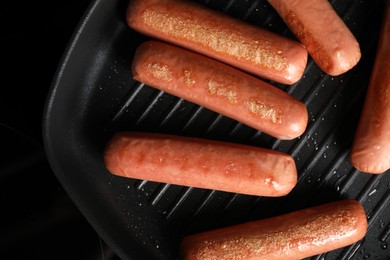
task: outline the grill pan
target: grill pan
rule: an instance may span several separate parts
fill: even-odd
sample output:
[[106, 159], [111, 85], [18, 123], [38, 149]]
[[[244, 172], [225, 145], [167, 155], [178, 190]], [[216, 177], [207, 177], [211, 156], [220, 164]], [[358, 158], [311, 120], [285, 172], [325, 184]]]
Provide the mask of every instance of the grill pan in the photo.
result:
[[[305, 102], [309, 112], [309, 122], [306, 132], [300, 137], [290, 141], [283, 141], [276, 139], [214, 112], [132, 80], [130, 66], [136, 47], [148, 38], [130, 29], [125, 22], [125, 12], [129, 0], [94, 0], [86, 11], [67, 48], [55, 74], [43, 116], [43, 132], [45, 147], [49, 162], [55, 174], [76, 205], [99, 234], [121, 259], [176, 259], [179, 245], [183, 236], [220, 227], [273, 216], [328, 202], [349, 198], [354, 198], [360, 201], [367, 212], [369, 227], [366, 237], [357, 244], [316, 256], [309, 259], [390, 259], [390, 173], [371, 175], [359, 172], [350, 165], [348, 158], [353, 137], [358, 121], [368, 84], [377, 46], [384, 1], [347, 1], [335, 0], [329, 1], [359, 41], [363, 57], [358, 65], [350, 71], [338, 77], [332, 77], [321, 71], [310, 57], [303, 78], [291, 87], [267, 81]], [[263, 147], [288, 153], [294, 157], [299, 175], [298, 184], [288, 196], [276, 198], [259, 197], [139, 180], [128, 179], [112, 175], [105, 169], [102, 158], [104, 146], [114, 132], [132, 130], [165, 133], [206, 138]], [[265, 0], [232, 1], [212, 0], [199, 1], [200, 4], [294, 39], [292, 34], [277, 14]]]

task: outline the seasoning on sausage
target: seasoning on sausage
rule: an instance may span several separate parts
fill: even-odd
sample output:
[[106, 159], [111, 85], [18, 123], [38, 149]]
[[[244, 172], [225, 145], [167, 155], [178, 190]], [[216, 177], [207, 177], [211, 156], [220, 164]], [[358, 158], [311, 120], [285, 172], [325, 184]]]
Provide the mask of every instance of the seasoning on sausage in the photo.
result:
[[139, 46], [133, 59], [132, 70], [133, 78], [146, 84], [205, 107], [209, 109], [241, 122], [258, 130], [280, 139], [292, 139], [301, 135], [306, 129], [308, 117], [307, 109], [304, 104], [287, 93], [263, 81], [224, 64], [199, 54], [168, 44], [152, 41], [148, 41]]
[[203, 54], [258, 76], [286, 84], [292, 84], [300, 79], [306, 66], [308, 53], [305, 48], [298, 42], [245, 22], [189, 1], [177, 0], [131, 0], [127, 10], [127, 23], [133, 29], [144, 34]]
[[313, 59], [322, 70], [331, 75], [336, 76], [346, 72], [355, 66], [359, 61], [361, 56], [359, 44], [352, 33], [327, 0], [307, 0], [303, 1], [291, 0], [267, 0], [272, 5], [295, 35], [306, 47], [309, 53]]
[[290, 192], [297, 182], [297, 174], [294, 159], [289, 155], [279, 152], [261, 148], [232, 143], [195, 138], [151, 133], [129, 132], [120, 132], [113, 136], [107, 145], [104, 155], [105, 165], [112, 174], [124, 177], [209, 189], [219, 190], [244, 194], [263, 196], [283, 196]]
[[189, 260], [223, 259], [236, 260], [258, 259], [265, 260], [292, 260], [301, 259], [340, 248], [358, 241], [365, 236], [367, 229], [367, 218], [363, 208], [356, 200], [343, 200], [275, 217], [222, 228], [188, 236], [183, 239], [181, 246], [181, 253], [182, 259]]

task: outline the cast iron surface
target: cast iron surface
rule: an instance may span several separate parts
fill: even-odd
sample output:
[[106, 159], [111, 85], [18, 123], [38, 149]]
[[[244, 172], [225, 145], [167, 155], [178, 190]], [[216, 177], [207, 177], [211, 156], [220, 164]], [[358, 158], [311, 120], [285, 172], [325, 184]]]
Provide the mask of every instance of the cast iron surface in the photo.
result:
[[[369, 221], [369, 229], [366, 238], [351, 246], [316, 256], [310, 259], [389, 259], [390, 209], [390, 173], [371, 175], [359, 172], [350, 165], [348, 158], [351, 144], [361, 110], [374, 59], [382, 14], [382, 1], [330, 1], [357, 38], [362, 49], [362, 59], [354, 69], [338, 77], [332, 77], [321, 71], [310, 58], [302, 80], [292, 86], [270, 83], [286, 91], [304, 102], [309, 110], [309, 122], [306, 132], [300, 137], [290, 141], [281, 141], [199, 106], [157, 90], [133, 80], [130, 70], [133, 55], [137, 46], [148, 38], [131, 30], [125, 22], [125, 12], [129, 0], [96, 0], [90, 6], [75, 33], [59, 66], [47, 100], [43, 125], [45, 148], [51, 166], [64, 188], [91, 224], [122, 259], [175, 259], [181, 239], [185, 235], [252, 220], [266, 218], [312, 206], [347, 198], [357, 199], [364, 205]], [[192, 136], [264, 147], [288, 153], [294, 157], [299, 175], [298, 184], [288, 196], [277, 198], [259, 197], [138, 180], [128, 179], [111, 175], [105, 168], [102, 158], [104, 146], [114, 132], [134, 130]], [[274, 10], [264, 0], [242, 1], [199, 1], [201, 4], [294, 39], [291, 33]]]

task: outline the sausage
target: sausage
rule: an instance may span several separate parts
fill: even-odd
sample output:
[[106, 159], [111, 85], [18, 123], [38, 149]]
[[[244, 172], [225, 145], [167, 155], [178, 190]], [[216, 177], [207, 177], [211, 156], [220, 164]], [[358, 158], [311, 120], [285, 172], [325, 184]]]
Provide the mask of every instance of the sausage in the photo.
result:
[[365, 101], [354, 139], [351, 151], [350, 158], [352, 165], [360, 171], [375, 174], [383, 173], [390, 168], [390, 136], [389, 132], [390, 126], [390, 1], [386, 1], [385, 12], [376, 55], [366, 96]]
[[199, 259], [205, 260], [218, 259], [240, 260], [245, 259], [277, 260], [300, 259], [337, 249], [351, 244], [363, 238], [367, 230], [367, 219], [363, 208], [356, 200], [344, 200], [306, 209], [275, 217], [222, 228], [188, 236], [183, 239], [180, 250], [181, 258], [186, 260]]
[[127, 22], [130, 27], [141, 33], [192, 50], [221, 61], [257, 76], [287, 84], [293, 84], [301, 78], [307, 63], [307, 51], [301, 43], [263, 29], [192, 2], [180, 0], [131, 0], [128, 6], [127, 13]]
[[119, 132], [114, 135], [108, 143], [104, 153], [104, 161], [107, 168], [112, 174], [125, 177], [194, 187], [261, 196], [282, 196], [290, 192], [297, 182], [297, 174], [294, 160], [287, 154], [262, 148], [249, 146], [233, 143], [209, 140], [197, 138], [153, 133], [131, 132]]
[[149, 40], [138, 47], [132, 63], [133, 78], [146, 84], [205, 107], [280, 139], [292, 139], [301, 135], [306, 130], [308, 115], [305, 105], [287, 93], [261, 80], [227, 65], [204, 56], [169, 44]]
[[310, 55], [319, 67], [325, 72], [333, 76], [336, 76], [346, 72], [355, 66], [360, 59], [361, 55], [359, 44], [349, 29], [335, 11], [328, 0], [308, 0], [304, 1], [290, 0], [267, 0], [280, 15], [294, 34], [306, 47]]

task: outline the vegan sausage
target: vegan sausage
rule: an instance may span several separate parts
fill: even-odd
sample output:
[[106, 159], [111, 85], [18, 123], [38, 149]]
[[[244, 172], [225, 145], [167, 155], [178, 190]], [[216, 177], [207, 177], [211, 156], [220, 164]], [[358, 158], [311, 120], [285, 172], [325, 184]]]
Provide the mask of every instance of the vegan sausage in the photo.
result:
[[221, 260], [225, 259], [234, 260], [248, 259], [275, 260], [291, 260], [301, 259], [340, 248], [358, 241], [365, 236], [367, 229], [367, 220], [364, 208], [355, 200], [343, 200], [279, 216], [262, 220], [254, 221], [205, 232], [188, 236], [183, 239], [181, 246], [181, 255], [184, 260], [216, 259]]
[[390, 167], [390, 1], [386, 1], [385, 12], [376, 56], [371, 75], [370, 81], [366, 95], [365, 102], [355, 136], [350, 157], [352, 165], [359, 170], [367, 173], [378, 174], [387, 171]]
[[114, 135], [108, 143], [104, 153], [104, 161], [107, 168], [112, 174], [124, 177], [209, 189], [219, 190], [244, 194], [263, 196], [280, 196], [285, 195], [291, 191], [297, 182], [297, 175], [295, 163], [292, 157], [283, 153], [266, 149], [238, 144], [197, 138], [151, 133], [129, 132], [121, 132]]
[[303, 1], [291, 0], [267, 0], [280, 15], [297, 38], [306, 46], [307, 50], [313, 59], [321, 69], [332, 76], [336, 76], [346, 72], [355, 66], [360, 59], [361, 55], [359, 44], [349, 29], [330, 4], [328, 0], [307, 0]]
[[260, 77], [291, 85], [300, 79], [306, 66], [308, 53], [303, 45], [298, 42], [253, 25], [248, 24], [240, 20], [189, 1], [179, 0], [131, 0], [127, 10], [127, 22], [130, 27], [141, 33], [203, 54]]
[[306, 129], [308, 117], [306, 106], [301, 102], [282, 90], [248, 74], [229, 66], [199, 54], [165, 43], [153, 41], [148, 41], [139, 46], [133, 59], [132, 70], [134, 79], [143, 83], [202, 106], [248, 125], [258, 130], [280, 139], [292, 139], [301, 135]]

